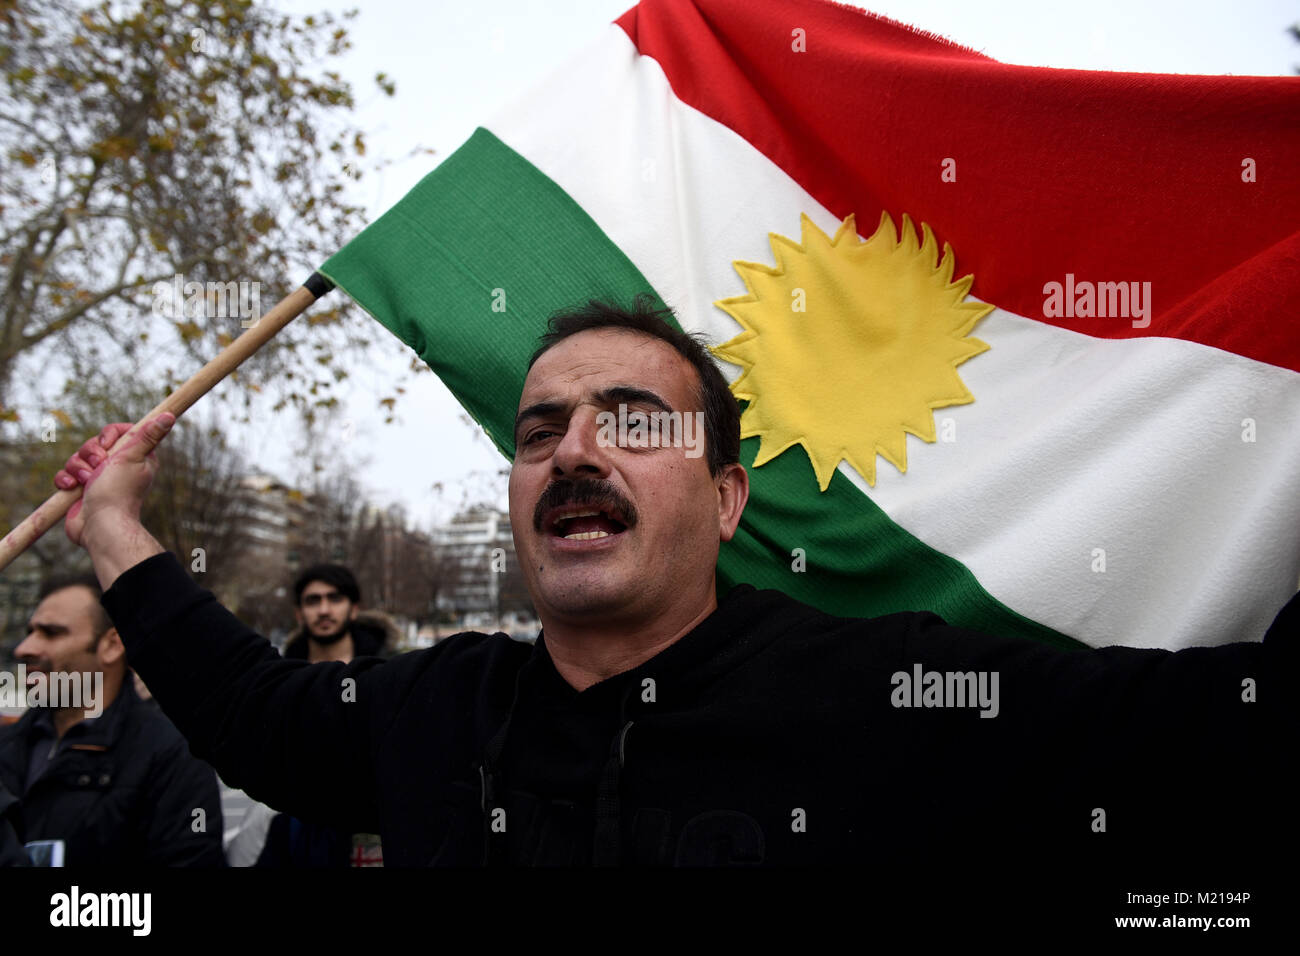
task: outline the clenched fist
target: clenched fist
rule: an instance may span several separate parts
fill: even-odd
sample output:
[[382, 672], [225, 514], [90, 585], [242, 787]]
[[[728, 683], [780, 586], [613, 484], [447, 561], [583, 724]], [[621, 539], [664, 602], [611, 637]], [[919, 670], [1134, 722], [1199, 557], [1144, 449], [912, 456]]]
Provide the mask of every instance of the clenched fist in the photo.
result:
[[101, 528], [108, 533], [128, 531], [138, 526], [141, 507], [159, 465], [154, 451], [175, 422], [175, 415], [164, 413], [154, 418], [143, 430], [116, 447], [114, 443], [133, 427], [133, 423], [106, 424], [97, 437], [86, 441], [55, 476], [54, 483], [61, 490], [70, 490], [80, 485], [84, 487], [83, 497], [68, 510], [64, 529], [72, 543], [89, 548], [88, 533]]

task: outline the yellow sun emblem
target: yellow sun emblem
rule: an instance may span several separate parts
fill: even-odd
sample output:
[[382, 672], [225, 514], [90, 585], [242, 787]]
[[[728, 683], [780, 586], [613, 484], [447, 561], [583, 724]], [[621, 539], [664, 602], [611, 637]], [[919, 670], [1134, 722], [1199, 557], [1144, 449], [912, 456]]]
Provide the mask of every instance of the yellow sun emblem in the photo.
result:
[[731, 315], [746, 331], [711, 350], [719, 357], [742, 366], [743, 372], [730, 387], [737, 398], [750, 402], [742, 417], [742, 437], [761, 436], [753, 467], [759, 467], [798, 442], [806, 449], [823, 492], [842, 459], [875, 486], [877, 453], [906, 473], [906, 432], [932, 443], [937, 439], [932, 409], [974, 401], [955, 367], [990, 347], [967, 333], [994, 307], [964, 300], [974, 278], [969, 275], [953, 283], [954, 255], [946, 242], [940, 261], [935, 237], [926, 223], [920, 245], [910, 218], [903, 215], [901, 240], [889, 215], [883, 212], [876, 232], [864, 242], [857, 235], [854, 216], [847, 217], [831, 239], [806, 216], [802, 216], [802, 245], [776, 233], [768, 234], [777, 266], [737, 261], [733, 264], [750, 292], [714, 303]]

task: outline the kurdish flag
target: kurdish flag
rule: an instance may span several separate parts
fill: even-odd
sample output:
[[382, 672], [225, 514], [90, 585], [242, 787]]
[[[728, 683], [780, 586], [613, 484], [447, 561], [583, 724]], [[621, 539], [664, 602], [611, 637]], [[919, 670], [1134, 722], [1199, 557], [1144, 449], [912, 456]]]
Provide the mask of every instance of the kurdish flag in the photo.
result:
[[609, 27], [590, 48], [466, 143], [319, 270], [421, 355], [508, 457], [527, 360], [550, 312], [597, 297], [625, 302], [647, 290], [711, 343], [744, 407], [742, 458], [753, 487], [740, 532], [720, 555], [720, 588], [745, 580], [848, 616], [930, 608], [958, 625], [1067, 644], [1185, 647], [1259, 638], [1300, 580], [1300, 87], [1298, 79], [1128, 74], [1011, 66], [879, 17], [823, 1], [645, 0]]

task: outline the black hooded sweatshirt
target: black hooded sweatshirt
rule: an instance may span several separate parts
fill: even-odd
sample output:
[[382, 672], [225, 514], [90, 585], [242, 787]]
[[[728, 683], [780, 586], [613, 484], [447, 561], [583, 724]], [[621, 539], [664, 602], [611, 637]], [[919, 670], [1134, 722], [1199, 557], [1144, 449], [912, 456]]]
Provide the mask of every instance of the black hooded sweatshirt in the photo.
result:
[[[1249, 853], [1274, 844], [1284, 827], [1285, 775], [1297, 730], [1297, 707], [1276, 688], [1295, 669], [1297, 602], [1288, 606], [1263, 642], [1172, 652], [1126, 648], [1072, 651], [950, 627], [930, 613], [903, 613], [870, 620], [832, 617], [774, 591], [737, 585], [699, 626], [640, 666], [578, 692], [560, 677], [542, 634], [533, 646], [496, 634], [465, 633], [394, 659], [315, 664], [286, 660], [189, 579], [172, 554], [159, 554], [126, 571], [102, 598], [135, 667], [194, 749], [234, 787], [305, 820], [382, 835], [386, 866], [511, 864], [790, 865], [936, 860], [971, 864], [1020, 856], [1076, 866], [1178, 856]], [[971, 706], [982, 678], [987, 702]]]
[[[383, 622], [371, 613], [365, 614], [350, 622], [349, 631], [353, 641], [353, 657], [374, 656], [386, 657], [390, 655], [388, 644], [389, 635]], [[307, 660], [310, 652], [310, 639], [303, 627], [297, 627], [283, 647], [283, 656], [288, 659], [296, 659]]]

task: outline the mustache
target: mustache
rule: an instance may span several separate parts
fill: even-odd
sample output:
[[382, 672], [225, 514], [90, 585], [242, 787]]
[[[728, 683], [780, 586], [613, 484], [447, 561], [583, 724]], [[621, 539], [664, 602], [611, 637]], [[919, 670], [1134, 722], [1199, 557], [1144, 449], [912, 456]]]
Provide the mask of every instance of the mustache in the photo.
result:
[[535, 530], [541, 533], [543, 515], [552, 509], [572, 504], [588, 506], [597, 509], [617, 511], [628, 529], [634, 527], [639, 519], [635, 506], [610, 482], [602, 479], [583, 478], [578, 480], [558, 479], [548, 485], [540, 497], [534, 510], [533, 520]]

